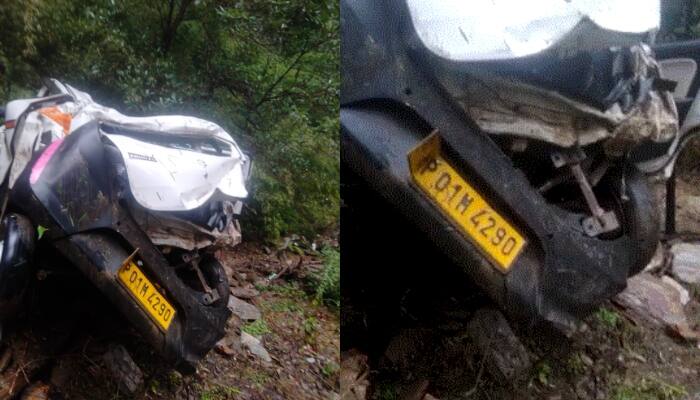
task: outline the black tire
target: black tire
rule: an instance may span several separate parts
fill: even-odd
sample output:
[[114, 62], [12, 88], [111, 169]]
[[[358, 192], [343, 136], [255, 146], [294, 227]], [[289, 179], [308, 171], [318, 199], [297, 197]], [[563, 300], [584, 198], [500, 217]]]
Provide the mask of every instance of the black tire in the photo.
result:
[[220, 298], [213, 303], [212, 302], [211, 306], [220, 308], [227, 307], [230, 294], [229, 283], [225, 270], [215, 257], [207, 255], [202, 258], [199, 266], [207, 282], [212, 289], [216, 290]]
[[[623, 230], [623, 234], [631, 239], [634, 250], [635, 258], [628, 271], [628, 276], [632, 276], [642, 271], [654, 255], [660, 239], [660, 228], [659, 215], [655, 196], [649, 184], [647, 176], [632, 165], [624, 167], [624, 180], [622, 170], [611, 175], [612, 179], [605, 182], [611, 190], [612, 195], [616, 197], [623, 215], [620, 222]], [[620, 200], [619, 195], [623, 189], [627, 199]]]

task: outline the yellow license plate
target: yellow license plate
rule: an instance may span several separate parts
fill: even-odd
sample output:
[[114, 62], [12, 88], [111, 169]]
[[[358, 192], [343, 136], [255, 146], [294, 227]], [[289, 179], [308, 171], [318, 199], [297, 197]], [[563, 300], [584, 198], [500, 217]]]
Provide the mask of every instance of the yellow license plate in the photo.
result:
[[168, 301], [156, 288], [152, 282], [148, 279], [134, 262], [130, 261], [119, 269], [118, 274], [118, 280], [135, 299], [138, 303], [163, 331], [167, 331], [176, 313], [174, 308]]
[[500, 215], [442, 156], [440, 150], [440, 140], [437, 133], [433, 133], [408, 154], [410, 172], [414, 182], [463, 233], [471, 240], [503, 271], [507, 272], [524, 247], [527, 242], [520, 233]]

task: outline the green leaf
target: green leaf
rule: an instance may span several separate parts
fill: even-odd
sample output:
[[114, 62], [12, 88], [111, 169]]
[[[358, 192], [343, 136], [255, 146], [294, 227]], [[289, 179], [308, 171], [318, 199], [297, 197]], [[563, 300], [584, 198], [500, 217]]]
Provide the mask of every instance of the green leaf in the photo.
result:
[[37, 230], [38, 240], [42, 240], [41, 239], [46, 231], [49, 229], [44, 227], [40, 225], [38, 227], [37, 225]]

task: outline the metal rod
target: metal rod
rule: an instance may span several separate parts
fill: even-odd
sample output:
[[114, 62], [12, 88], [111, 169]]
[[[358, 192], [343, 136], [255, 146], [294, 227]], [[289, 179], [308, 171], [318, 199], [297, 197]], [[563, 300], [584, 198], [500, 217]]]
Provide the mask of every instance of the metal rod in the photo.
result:
[[675, 214], [676, 202], [676, 175], [675, 168], [671, 176], [666, 182], [666, 200], [665, 209], [666, 213], [665, 224], [665, 232], [667, 235], [676, 234], [676, 218]]
[[601, 208], [589, 183], [579, 164], [573, 164], [570, 168], [579, 185], [583, 195], [592, 214], [595, 218], [599, 219], [604, 215], [604, 210]]

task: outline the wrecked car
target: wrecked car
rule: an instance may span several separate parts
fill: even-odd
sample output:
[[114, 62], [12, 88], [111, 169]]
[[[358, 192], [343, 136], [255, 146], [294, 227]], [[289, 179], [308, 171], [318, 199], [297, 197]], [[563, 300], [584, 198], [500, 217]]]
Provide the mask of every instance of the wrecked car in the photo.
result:
[[43, 250], [51, 249], [84, 274], [166, 360], [182, 372], [192, 372], [195, 365], [223, 335], [230, 312], [227, 307], [229, 292], [228, 277], [213, 253], [218, 247], [235, 245], [242, 239], [237, 218], [247, 195], [246, 184], [252, 164], [229, 134], [215, 123], [192, 117], [177, 116], [130, 117], [94, 102], [88, 94], [52, 79], [36, 98], [9, 101], [4, 110], [3, 144], [0, 148], [0, 173], [3, 177], [2, 222], [4, 233], [0, 266], [0, 310], [7, 316], [20, 301], [28, 280], [35, 272], [34, 251], [40, 243]]
[[628, 277], [641, 271], [652, 257], [660, 238], [659, 214], [649, 175], [664, 172], [669, 176], [682, 139], [673, 93], [677, 82], [665, 78], [651, 46], [659, 23], [659, 1], [552, 1], [524, 2], [397, 0], [384, 2], [341, 0], [341, 162], [422, 231], [510, 317], [531, 324], [545, 323], [565, 332], [573, 332], [580, 318], [625, 288]]

